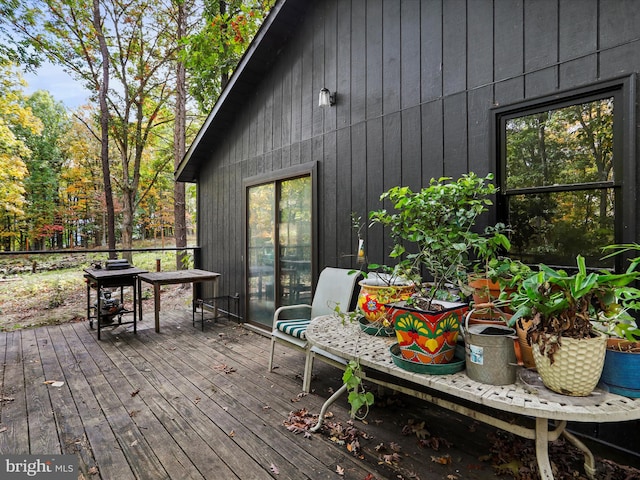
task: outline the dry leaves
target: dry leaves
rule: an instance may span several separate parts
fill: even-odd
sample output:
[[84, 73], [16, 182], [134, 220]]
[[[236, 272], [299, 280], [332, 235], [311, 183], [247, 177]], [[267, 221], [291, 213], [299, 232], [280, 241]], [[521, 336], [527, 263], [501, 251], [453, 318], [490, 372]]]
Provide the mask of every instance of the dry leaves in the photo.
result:
[[[345, 426], [339, 422], [334, 422], [330, 420], [334, 416], [330, 412], [325, 415], [320, 432], [328, 436], [331, 441], [346, 448], [351, 453], [359, 458], [363, 458], [361, 451], [360, 438], [369, 439], [368, 435], [355, 427], [350, 420]], [[303, 408], [297, 411], [291, 412], [284, 424], [288, 430], [295, 434], [304, 433], [306, 438], [312, 438], [309, 430], [317, 424], [318, 416], [311, 414], [307, 409]]]
[[301, 393], [297, 394], [295, 398], [291, 399], [292, 404], [293, 403], [298, 402], [308, 394], [304, 392], [299, 392]]
[[443, 465], [450, 465], [452, 462], [451, 456], [447, 454], [446, 455], [440, 456], [431, 456], [431, 458], [432, 462], [437, 463]]
[[55, 387], [61, 387], [65, 384], [64, 383], [63, 381], [55, 381], [49, 380], [43, 382], [44, 384], [49, 385]]
[[229, 366], [225, 364], [221, 364], [213, 367], [215, 370], [220, 371], [226, 374], [230, 374], [236, 372], [236, 368]]
[[418, 444], [422, 447], [426, 447], [430, 448], [435, 451], [439, 451], [442, 447], [447, 448], [452, 448], [452, 443], [445, 439], [440, 437], [432, 436], [426, 439], [422, 439], [418, 440]]
[[417, 423], [415, 423], [414, 419], [409, 419], [407, 423], [402, 430], [403, 435], [410, 435], [414, 434], [420, 439], [424, 439], [430, 436], [429, 430], [426, 430], [424, 421]]

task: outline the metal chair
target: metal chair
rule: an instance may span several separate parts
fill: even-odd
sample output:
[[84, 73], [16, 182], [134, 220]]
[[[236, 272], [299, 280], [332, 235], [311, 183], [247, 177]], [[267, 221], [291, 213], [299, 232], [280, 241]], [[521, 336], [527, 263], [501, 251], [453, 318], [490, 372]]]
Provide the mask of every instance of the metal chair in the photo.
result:
[[[311, 373], [313, 360], [306, 337], [306, 329], [312, 318], [323, 315], [332, 314], [337, 304], [345, 311], [351, 308], [356, 283], [360, 275], [352, 270], [327, 267], [321, 272], [311, 305], [305, 304], [291, 305], [279, 307], [274, 314], [274, 318], [268, 367], [270, 373], [273, 368], [273, 361], [276, 342], [305, 352], [306, 356], [303, 380], [303, 392], [309, 392], [311, 379]], [[294, 310], [304, 310], [307, 314], [289, 319], [280, 318], [284, 312], [288, 312]]]

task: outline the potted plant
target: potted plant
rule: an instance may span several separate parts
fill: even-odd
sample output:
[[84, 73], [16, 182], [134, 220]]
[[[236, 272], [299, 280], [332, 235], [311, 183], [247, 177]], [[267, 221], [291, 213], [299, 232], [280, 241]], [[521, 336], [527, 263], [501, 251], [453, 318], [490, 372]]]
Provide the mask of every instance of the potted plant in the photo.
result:
[[584, 257], [578, 255], [577, 260], [577, 272], [573, 274], [541, 264], [538, 271], [523, 280], [511, 297], [511, 306], [515, 311], [510, 323], [528, 320], [527, 339], [532, 348], [535, 365], [545, 386], [559, 393], [576, 396], [588, 396], [599, 382], [603, 366], [606, 347], [606, 335], [593, 328], [593, 321], [625, 304], [635, 296], [635, 289], [630, 284], [640, 275], [633, 267], [620, 275], [604, 271], [588, 273]]
[[[393, 332], [393, 327], [388, 318], [386, 304], [408, 299], [415, 291], [413, 282], [405, 278], [394, 269], [386, 266], [367, 262], [362, 234], [363, 225], [361, 221], [361, 217], [352, 212], [352, 227], [356, 232], [358, 243], [357, 263], [362, 267], [356, 272], [363, 275], [363, 279], [359, 281], [360, 291], [358, 296], [356, 312], [362, 328], [366, 333], [377, 332]], [[361, 268], [366, 265], [366, 271]]]
[[[626, 289], [623, 298], [607, 312], [601, 315], [593, 322], [594, 327], [604, 332], [608, 335], [604, 366], [601, 379], [609, 388], [611, 392], [634, 398], [640, 398], [640, 329], [631, 313], [640, 310], [640, 290], [634, 289]], [[607, 257], [633, 251], [640, 251], [640, 244], [626, 244], [624, 245], [612, 245], [605, 247], [604, 252], [612, 252]], [[633, 271], [640, 262], [640, 257], [633, 258], [627, 271]]]
[[[397, 261], [395, 271], [400, 272], [403, 277], [413, 279], [417, 292], [405, 301], [392, 304], [390, 310], [403, 357], [409, 360], [422, 363], [447, 363], [453, 359], [461, 319], [468, 308], [467, 303], [437, 300], [440, 293], [450, 285], [461, 286], [466, 282], [467, 270], [471, 264], [470, 257], [474, 248], [480, 241], [482, 234], [473, 231], [477, 218], [487, 211], [492, 202], [490, 198], [497, 190], [491, 182], [493, 175], [481, 177], [469, 172], [455, 181], [448, 177], [430, 180], [429, 185], [416, 192], [405, 186], [394, 187], [381, 195], [381, 201], [388, 200], [392, 202], [394, 211], [383, 209], [370, 212], [369, 219], [374, 224], [380, 224], [388, 229], [394, 244], [389, 257]], [[422, 281], [423, 274], [429, 274], [430, 282], [426, 283]]]

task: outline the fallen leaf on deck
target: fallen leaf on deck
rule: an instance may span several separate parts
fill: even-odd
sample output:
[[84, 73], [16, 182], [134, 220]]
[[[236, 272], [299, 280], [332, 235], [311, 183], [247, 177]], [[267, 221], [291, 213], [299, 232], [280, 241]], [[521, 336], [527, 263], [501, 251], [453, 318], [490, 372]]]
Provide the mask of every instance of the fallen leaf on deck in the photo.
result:
[[267, 410], [271, 409], [271, 406], [267, 405], [265, 405], [261, 408], [263, 408], [263, 410]]
[[130, 445], [132, 447], [137, 445], [138, 444], [138, 440], [137, 439], [133, 441]]
[[138, 389], [132, 392], [131, 391], [131, 395], [130, 393], [131, 397], [135, 397], [140, 391], [140, 389]]
[[451, 442], [443, 438], [439, 437], [431, 437], [426, 439], [420, 439], [418, 442], [421, 447], [428, 447], [436, 451], [437, 451], [443, 446], [448, 448], [452, 446]]
[[236, 370], [234, 367], [229, 366], [225, 364], [220, 364], [222, 365], [217, 365], [213, 367], [216, 370], [221, 371], [226, 374], [229, 374], [237, 371]]
[[235, 431], [233, 430], [231, 430], [230, 434], [229, 432], [229, 437], [234, 437], [235, 435]]
[[419, 423], [414, 423], [413, 419], [410, 419], [407, 424], [403, 427], [402, 432], [405, 435], [415, 434], [419, 439], [424, 439], [430, 436], [429, 432], [425, 427], [425, 422], [423, 421]]
[[7, 427], [3, 427], [5, 426], [1, 427], [0, 428], [0, 433], [2, 433], [6, 431], [7, 431]]
[[518, 460], [514, 460], [510, 462], [496, 466], [497, 469], [502, 472], [509, 472], [513, 475], [516, 476], [519, 471], [519, 470], [522, 465]]
[[344, 468], [339, 465], [337, 465], [336, 468], [336, 473], [341, 476], [344, 476]]
[[295, 398], [291, 399], [291, 402], [298, 402], [304, 397], [308, 394], [304, 392], [299, 392], [301, 393], [297, 394]]
[[279, 473], [279, 470], [277, 466], [275, 464], [271, 463], [270, 468], [271, 472], [276, 475], [280, 474]]
[[382, 459], [385, 464], [395, 464], [401, 459], [399, 455], [397, 453], [393, 453], [391, 454], [386, 454], [382, 456]]
[[200, 402], [201, 398], [200, 397], [196, 397], [194, 401], [194, 402], [196, 405]]
[[436, 456], [431, 456], [431, 458], [432, 462], [444, 465], [448, 465], [452, 463], [452, 458], [448, 455], [438, 457]]

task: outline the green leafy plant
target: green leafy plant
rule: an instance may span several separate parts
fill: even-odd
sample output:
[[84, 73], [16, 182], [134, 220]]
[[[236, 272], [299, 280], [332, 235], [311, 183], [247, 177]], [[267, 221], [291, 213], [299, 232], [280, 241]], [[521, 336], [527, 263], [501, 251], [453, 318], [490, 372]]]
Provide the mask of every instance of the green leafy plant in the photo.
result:
[[[415, 193], [408, 187], [394, 187], [381, 195], [381, 201], [390, 200], [393, 204], [394, 211], [383, 209], [370, 212], [369, 217], [372, 224], [378, 223], [389, 229], [394, 245], [389, 257], [398, 261], [394, 270], [406, 278], [420, 279], [423, 268], [434, 280], [427, 284], [415, 279], [415, 285], [426, 306], [430, 310], [432, 300], [436, 299], [439, 292], [446, 289], [447, 284], [461, 286], [466, 283], [467, 271], [472, 264], [471, 255], [476, 248], [486, 252], [508, 242], [499, 225], [482, 233], [472, 231], [478, 217], [487, 211], [492, 202], [490, 198], [498, 190], [491, 182], [494, 176], [479, 177], [473, 173], [468, 173], [454, 181], [449, 176], [431, 180], [430, 185]], [[492, 238], [490, 245], [486, 235]]]
[[[362, 370], [358, 360], [351, 360], [346, 366], [342, 378], [343, 382], [346, 386], [348, 394], [348, 401], [351, 407], [350, 413], [353, 418], [364, 419], [368, 413], [370, 407], [374, 402], [374, 394], [365, 390], [362, 384]], [[364, 407], [364, 412], [360, 415], [359, 413]]]
[[[584, 257], [577, 255], [577, 272], [573, 274], [541, 264], [538, 271], [523, 280], [511, 297], [511, 306], [515, 312], [509, 323], [513, 324], [521, 318], [532, 320], [527, 332], [527, 338], [530, 344], [538, 343], [540, 351], [553, 360], [553, 356], [560, 346], [562, 337], [579, 339], [588, 338], [592, 335], [593, 322], [605, 317], [614, 323], [625, 316], [627, 311], [640, 309], [640, 290], [630, 285], [640, 275], [633, 264], [625, 273], [617, 274], [605, 271], [588, 272]], [[558, 340], [551, 341], [552, 337]]]
[[[640, 310], [638, 297], [632, 292], [623, 292], [622, 304], [613, 307], [610, 312], [606, 312], [598, 317], [596, 322], [594, 322], [594, 326], [611, 337], [626, 340], [627, 344], [624, 348], [627, 350], [636, 350], [640, 348], [640, 329], [637, 325], [636, 318], [628, 312], [631, 310]], [[636, 252], [637, 256], [631, 259], [626, 272], [634, 272], [640, 264], [640, 244], [634, 243], [628, 244], [619, 244], [609, 245], [603, 248], [603, 252], [608, 253], [604, 258], [610, 258], [614, 256]]]

